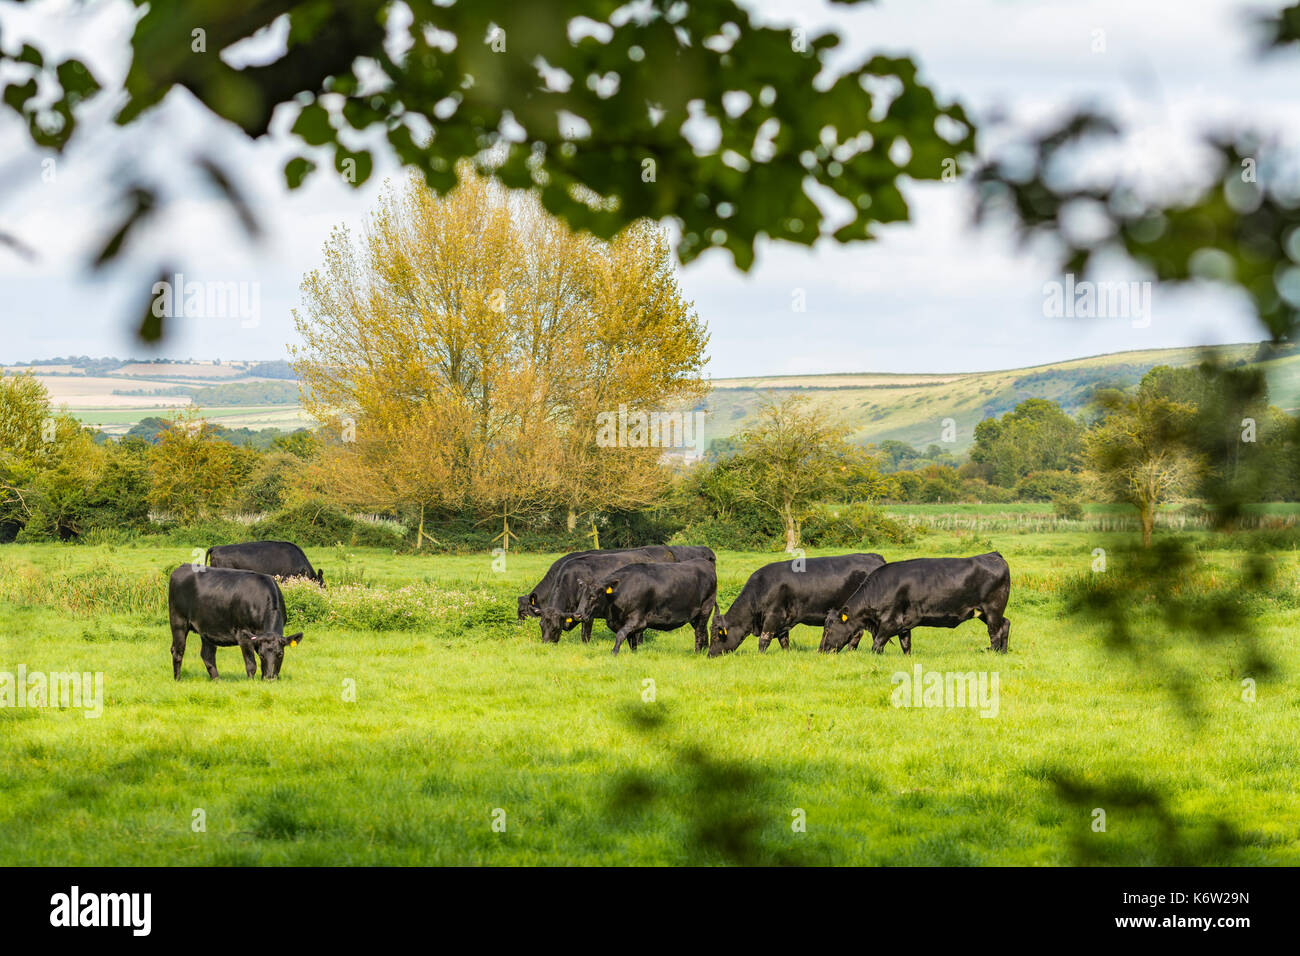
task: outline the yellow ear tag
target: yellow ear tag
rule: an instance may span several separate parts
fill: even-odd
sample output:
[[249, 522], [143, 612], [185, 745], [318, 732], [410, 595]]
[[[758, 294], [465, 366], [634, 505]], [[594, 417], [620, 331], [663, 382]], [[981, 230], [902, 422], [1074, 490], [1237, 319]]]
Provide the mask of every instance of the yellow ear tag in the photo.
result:
[[570, 624], [574, 621], [571, 617], [567, 617], [569, 618], [566, 618], [566, 624]]
[[724, 637], [728, 636], [727, 635], [727, 628], [726, 630], [725, 628], [721, 630], [721, 635]]
[[611, 594], [613, 590], [612, 586], [610, 586], [605, 589], [605, 593], [610, 594]]
[[290, 647], [296, 647], [298, 643], [296, 640], [290, 642]]
[[841, 621], [843, 622], [847, 622], [847, 618], [848, 619], [846, 614], [841, 614]]

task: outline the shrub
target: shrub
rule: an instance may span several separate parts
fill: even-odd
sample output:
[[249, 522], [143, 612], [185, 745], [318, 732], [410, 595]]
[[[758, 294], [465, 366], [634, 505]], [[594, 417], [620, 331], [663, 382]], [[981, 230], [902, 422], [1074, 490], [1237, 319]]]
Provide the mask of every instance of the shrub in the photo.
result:
[[1059, 518], [1070, 520], [1081, 520], [1084, 516], [1084, 510], [1082, 505], [1077, 499], [1058, 495], [1053, 498], [1054, 514]]
[[1017, 482], [1015, 489], [1018, 499], [1024, 501], [1053, 501], [1056, 497], [1069, 498], [1078, 498], [1082, 491], [1082, 483], [1080, 477], [1073, 472], [1044, 470], [1027, 474]]
[[313, 625], [332, 627], [351, 627], [370, 630], [410, 630], [445, 626], [448, 621], [511, 621], [513, 608], [483, 589], [465, 590], [446, 589], [424, 584], [412, 584], [396, 588], [382, 587], [347, 586], [323, 589], [305, 580], [288, 580], [281, 585], [287, 608], [288, 626], [295, 629]]
[[259, 540], [287, 540], [303, 546], [332, 546], [339, 543], [351, 546], [367, 546], [393, 548], [402, 545], [402, 537], [390, 527], [377, 523], [357, 520], [332, 505], [319, 502], [308, 502], [292, 508], [282, 510], [255, 524], [251, 536]]
[[834, 512], [824, 509], [812, 512], [805, 518], [802, 528], [802, 539], [807, 546], [846, 548], [874, 547], [891, 544], [909, 544], [916, 538], [913, 527], [889, 517], [879, 508], [865, 503], [854, 503]]

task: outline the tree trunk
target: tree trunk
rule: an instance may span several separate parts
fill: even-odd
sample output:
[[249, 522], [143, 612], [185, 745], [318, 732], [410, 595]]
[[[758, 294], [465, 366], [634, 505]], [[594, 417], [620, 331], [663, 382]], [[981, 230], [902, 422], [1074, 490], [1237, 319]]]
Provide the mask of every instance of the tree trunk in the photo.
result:
[[1142, 535], [1143, 547], [1146, 548], [1150, 547], [1152, 543], [1155, 512], [1155, 504], [1144, 502], [1140, 507], [1140, 516]]
[[424, 517], [425, 507], [422, 501], [420, 505], [420, 515], [417, 533], [417, 551], [422, 547], [424, 524]]
[[782, 517], [785, 534], [787, 552], [792, 552], [799, 546], [800, 536], [798, 523], [795, 519], [792, 505], [787, 502], [782, 509]]

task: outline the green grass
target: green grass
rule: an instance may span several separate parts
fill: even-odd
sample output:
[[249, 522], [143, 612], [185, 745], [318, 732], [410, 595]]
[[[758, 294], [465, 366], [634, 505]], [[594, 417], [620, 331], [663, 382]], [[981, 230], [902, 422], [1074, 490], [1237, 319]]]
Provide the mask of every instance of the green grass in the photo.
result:
[[[342, 575], [365, 584], [324, 594], [289, 587], [290, 625], [307, 639], [288, 653], [281, 682], [245, 680], [237, 650], [218, 650], [222, 682], [208, 682], [192, 635], [181, 681], [172, 681], [163, 599], [165, 572], [191, 555], [184, 547], [25, 545], [0, 547], [0, 671], [98, 671], [105, 674], [103, 716], [92, 720], [73, 710], [0, 708], [0, 864], [441, 864], [805, 862], [843, 864], [1067, 864], [1088, 857], [1121, 865], [1170, 861], [1149, 809], [1107, 804], [1107, 832], [1091, 832], [1093, 803], [1063, 800], [1051, 781], [1062, 772], [1082, 785], [1124, 782], [1157, 789], [1184, 845], [1200, 847], [1203, 863], [1300, 864], [1300, 807], [1295, 802], [1300, 714], [1295, 688], [1300, 563], [1293, 552], [1280, 555], [1282, 588], [1257, 621], [1280, 671], [1258, 682], [1256, 703], [1242, 702], [1239, 650], [1232, 642], [1175, 645], [1151, 622], [1152, 638], [1190, 677], [1203, 716], [1194, 723], [1181, 713], [1165, 675], [1106, 647], [1098, 626], [1065, 612], [1060, 586], [1089, 569], [1094, 547], [1116, 548], [1110, 573], [1123, 573], [1117, 538], [1063, 532], [989, 536], [1013, 566], [1011, 654], [992, 655], [980, 624], [915, 633], [913, 653], [818, 655], [816, 629], [796, 628], [793, 651], [758, 654], [752, 637], [734, 655], [714, 661], [692, 654], [690, 630], [651, 635], [640, 651], [611, 657], [612, 635], [600, 625], [588, 647], [572, 631], [559, 646], [539, 645], [536, 624], [513, 621], [514, 596], [542, 575], [552, 556], [510, 556], [506, 572], [493, 572], [491, 556], [413, 556], [374, 551], [310, 553], [332, 581]], [[973, 710], [891, 707], [891, 676], [916, 664], [928, 671], [997, 671], [1000, 713], [985, 719]], [[778, 554], [719, 554], [721, 602], [729, 604], [750, 571]], [[1195, 535], [1201, 559], [1225, 570], [1239, 558], [1218, 536]], [[907, 554], [960, 554], [972, 539], [932, 533]], [[1240, 837], [1231, 849], [1209, 843], [1219, 820]], [[791, 830], [796, 809], [806, 816], [806, 833]], [[504, 811], [505, 832], [493, 831], [494, 811]]]

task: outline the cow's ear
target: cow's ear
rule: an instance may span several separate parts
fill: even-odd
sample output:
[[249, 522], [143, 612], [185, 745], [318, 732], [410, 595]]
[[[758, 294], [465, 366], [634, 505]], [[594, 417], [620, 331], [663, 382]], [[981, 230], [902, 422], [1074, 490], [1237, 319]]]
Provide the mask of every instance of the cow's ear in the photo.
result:
[[302, 632], [291, 635], [281, 637], [282, 644], [291, 647], [295, 647], [302, 641], [304, 636]]
[[535, 594], [530, 593], [529, 598], [529, 602], [530, 606], [537, 607], [537, 602]]
[[848, 615], [848, 610], [846, 606], [839, 608], [839, 617], [841, 622], [847, 622], [849, 618]]
[[619, 583], [618, 579], [607, 579], [605, 582], [604, 593], [607, 595], [613, 594]]

